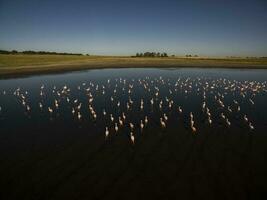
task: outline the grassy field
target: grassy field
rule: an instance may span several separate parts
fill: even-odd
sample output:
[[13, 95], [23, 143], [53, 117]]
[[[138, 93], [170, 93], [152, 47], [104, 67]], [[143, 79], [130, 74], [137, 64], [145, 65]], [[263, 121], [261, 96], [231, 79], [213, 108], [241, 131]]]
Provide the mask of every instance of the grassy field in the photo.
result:
[[208, 67], [233, 68], [267, 68], [267, 59], [265, 58], [252, 59], [242, 58], [184, 58], [180, 57], [158, 58], [140, 58], [122, 57], [100, 56], [86, 56], [64, 55], [0, 55], [0, 77], [11, 76], [15, 76], [44, 73], [51, 73], [86, 69], [103, 68], [121, 68], [134, 67], [138, 68], [143, 67]]

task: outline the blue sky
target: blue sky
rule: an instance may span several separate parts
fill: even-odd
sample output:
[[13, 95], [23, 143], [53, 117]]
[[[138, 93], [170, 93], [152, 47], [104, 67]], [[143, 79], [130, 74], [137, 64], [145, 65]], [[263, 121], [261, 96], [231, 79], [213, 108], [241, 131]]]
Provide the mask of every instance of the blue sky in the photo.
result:
[[0, 0], [0, 49], [35, 50], [40, 50], [64, 52], [77, 52], [104, 55], [131, 55], [137, 52], [152, 51], [157, 51], [180, 55], [189, 54], [197, 54], [205, 56], [267, 56], [267, 0], [261, 0], [190, 0], [185, 1], [171, 0], [137, 0], [133, 1], [121, 0], [52, 0], [41, 1], [37, 0]]

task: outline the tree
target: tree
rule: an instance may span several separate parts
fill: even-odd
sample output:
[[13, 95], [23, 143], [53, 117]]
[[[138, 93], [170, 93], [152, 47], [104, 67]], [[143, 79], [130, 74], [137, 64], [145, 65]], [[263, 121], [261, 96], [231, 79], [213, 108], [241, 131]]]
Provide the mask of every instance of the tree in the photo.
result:
[[163, 52], [165, 53], [155, 52], [147, 52], [143, 53], [136, 53], [136, 55], [132, 57], [168, 57], [167, 53]]

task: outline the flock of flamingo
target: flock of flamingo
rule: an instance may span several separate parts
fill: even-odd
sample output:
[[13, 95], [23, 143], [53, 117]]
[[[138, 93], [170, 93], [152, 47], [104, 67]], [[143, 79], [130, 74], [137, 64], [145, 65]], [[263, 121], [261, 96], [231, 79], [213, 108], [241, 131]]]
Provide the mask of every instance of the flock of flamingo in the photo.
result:
[[[132, 144], [135, 144], [135, 131], [141, 132], [149, 125], [152, 120], [164, 130], [168, 127], [170, 113], [175, 112], [179, 116], [184, 118], [189, 131], [194, 134], [198, 134], [198, 125], [203, 122], [209, 126], [215, 123], [220, 123], [229, 128], [232, 127], [231, 116], [238, 115], [240, 120], [244, 124], [246, 128], [252, 131], [256, 128], [249, 114], [242, 110], [242, 106], [246, 104], [252, 108], [255, 106], [255, 99], [258, 94], [267, 93], [267, 83], [255, 81], [240, 81], [221, 78], [216, 79], [204, 77], [190, 78], [192, 77], [180, 77], [173, 79], [158, 77], [151, 77], [147, 76], [142, 78], [130, 78], [132, 79], [120, 78], [108, 79], [100, 81], [92, 81], [84, 82], [79, 85], [69, 87], [65, 85], [58, 86], [41, 85], [35, 98], [28, 91], [19, 87], [12, 90], [2, 91], [1, 95], [11, 95], [16, 97], [16, 101], [26, 114], [30, 114], [34, 110], [38, 113], [45, 113], [51, 117], [63, 110], [65, 114], [68, 113], [77, 121], [82, 121], [89, 120], [95, 123], [98, 119], [103, 125], [103, 133], [106, 139], [112, 134], [116, 134], [123, 127], [127, 127], [129, 138]], [[0, 116], [5, 110], [8, 111], [8, 108], [0, 104]], [[205, 119], [201, 121], [197, 119], [200, 116]]]

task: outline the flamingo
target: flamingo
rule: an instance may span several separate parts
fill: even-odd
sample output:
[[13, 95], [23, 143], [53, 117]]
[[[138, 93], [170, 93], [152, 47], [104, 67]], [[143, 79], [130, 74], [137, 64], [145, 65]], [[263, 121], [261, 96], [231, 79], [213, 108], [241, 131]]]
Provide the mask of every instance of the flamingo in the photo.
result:
[[143, 120], [141, 120], [140, 125], [141, 131], [142, 131], [144, 127]]
[[164, 112], [164, 117], [165, 121], [168, 121], [168, 118], [166, 114]]
[[97, 116], [95, 112], [94, 111], [93, 116], [94, 120], [96, 120]]
[[53, 109], [49, 107], [48, 108], [49, 113], [53, 113]]
[[134, 129], [134, 125], [131, 123], [129, 123], [131, 129], [133, 130]]
[[115, 124], [115, 128], [114, 126], [115, 132], [118, 132], [118, 126], [116, 122]]
[[78, 116], [77, 114], [79, 120], [80, 120], [82, 116], [80, 112], [78, 112]]
[[244, 119], [247, 123], [248, 121], [248, 119], [246, 115], [244, 115]]
[[250, 130], [254, 130], [254, 127], [251, 122], [249, 122], [249, 126]]
[[144, 119], [146, 125], [148, 122], [148, 118], [149, 117], [145, 116], [145, 121]]
[[112, 114], [110, 114], [110, 118], [113, 123], [114, 119], [114, 118]]
[[212, 124], [212, 121], [210, 117], [208, 117], [208, 120], [209, 124]]
[[182, 113], [182, 109], [179, 105], [178, 109], [179, 113]]
[[109, 133], [108, 127], [106, 127], [105, 133], [106, 139], [108, 137]]
[[44, 108], [43, 107], [42, 103], [39, 103], [39, 104], [40, 109]]
[[229, 118], [226, 118], [226, 122], [229, 127], [231, 124], [229, 120], [227, 119]]
[[132, 131], [131, 133], [130, 131], [130, 136], [132, 144], [134, 145], [135, 143], [135, 138]]
[[123, 120], [126, 120], [126, 116], [124, 112], [123, 111], [122, 116]]
[[162, 128], [166, 128], [166, 125], [162, 118], [160, 118], [160, 123]]
[[191, 126], [192, 132], [196, 132], [198, 130], [193, 126]]

